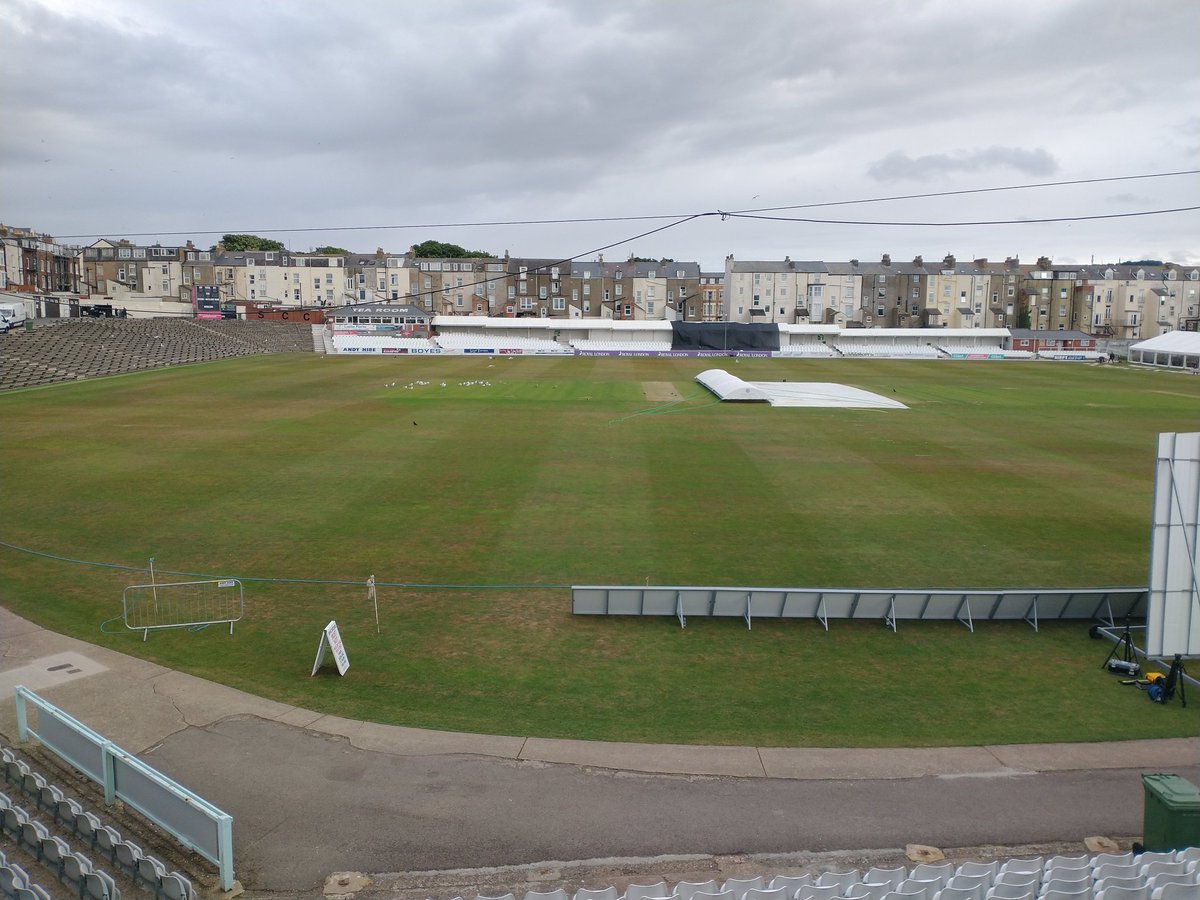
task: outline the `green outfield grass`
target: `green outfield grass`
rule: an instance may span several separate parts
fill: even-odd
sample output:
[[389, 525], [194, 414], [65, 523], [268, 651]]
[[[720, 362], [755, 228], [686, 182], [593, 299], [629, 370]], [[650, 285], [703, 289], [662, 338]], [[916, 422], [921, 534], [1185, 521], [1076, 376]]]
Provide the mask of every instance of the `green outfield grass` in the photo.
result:
[[[526, 358], [354, 359], [300, 354], [249, 358], [0, 395], [1, 540], [57, 556], [120, 565], [245, 577], [460, 585], [453, 589], [379, 588], [380, 634], [363, 587], [246, 580], [248, 614], [232, 638], [220, 629], [155, 633], [146, 643], [118, 629], [122, 586], [146, 580], [141, 574], [0, 550], [0, 603], [49, 627], [267, 696], [340, 715], [425, 727], [576, 738], [774, 745], [932, 745], [1190, 735], [1200, 732], [1200, 705], [1160, 707], [1099, 667], [1111, 644], [1089, 639], [1084, 622], [1032, 629], [1022, 624], [901, 623], [898, 634], [872, 622], [756, 622], [750, 633], [739, 620], [647, 620], [571, 617], [569, 591], [558, 585], [627, 583], [839, 587], [980, 587], [1145, 585], [1156, 434], [1200, 429], [1200, 380], [1179, 374], [1054, 363]], [[836, 381], [899, 398], [908, 410], [802, 410], [716, 403], [692, 378], [715, 364], [749, 380]], [[337, 618], [352, 661], [350, 674], [309, 677], [320, 626]], [[664, 383], [683, 399], [664, 400]]]

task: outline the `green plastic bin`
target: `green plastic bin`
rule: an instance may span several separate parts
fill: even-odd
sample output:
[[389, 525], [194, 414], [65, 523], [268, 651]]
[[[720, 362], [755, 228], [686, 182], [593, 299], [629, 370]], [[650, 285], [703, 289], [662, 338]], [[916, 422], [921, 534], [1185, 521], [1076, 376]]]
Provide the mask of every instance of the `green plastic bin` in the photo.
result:
[[1154, 773], [1141, 775], [1145, 792], [1144, 807], [1143, 844], [1146, 850], [1153, 851], [1177, 850], [1200, 845], [1200, 789], [1183, 777], [1174, 774]]

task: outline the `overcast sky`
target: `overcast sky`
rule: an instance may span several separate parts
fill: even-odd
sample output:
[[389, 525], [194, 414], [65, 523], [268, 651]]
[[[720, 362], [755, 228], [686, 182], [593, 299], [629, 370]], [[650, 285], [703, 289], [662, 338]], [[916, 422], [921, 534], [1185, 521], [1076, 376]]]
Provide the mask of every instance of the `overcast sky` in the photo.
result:
[[[667, 225], [673, 218], [593, 223], [455, 228], [450, 223], [692, 214], [1200, 169], [1200, 3], [1195, 0], [953, 0], [889, 2], [746, 0], [559, 2], [524, 0], [277, 2], [207, 0], [5, 0], [0, 5], [0, 222], [54, 234], [68, 244], [148, 232], [165, 242], [210, 245], [224, 232], [249, 231], [278, 238], [297, 251], [330, 243], [358, 251], [397, 251], [430, 237], [500, 254], [567, 258]], [[740, 259], [904, 259], [1049, 257], [1063, 263], [1154, 257], [1200, 264], [1200, 213], [1194, 212], [1070, 223], [939, 227], [821, 224], [706, 216], [612, 248], [605, 258], [669, 257], [720, 270], [728, 253]], [[953, 222], [1122, 213], [1200, 205], [1200, 175], [803, 209], [775, 215], [866, 221]], [[351, 231], [346, 226], [427, 226]]]

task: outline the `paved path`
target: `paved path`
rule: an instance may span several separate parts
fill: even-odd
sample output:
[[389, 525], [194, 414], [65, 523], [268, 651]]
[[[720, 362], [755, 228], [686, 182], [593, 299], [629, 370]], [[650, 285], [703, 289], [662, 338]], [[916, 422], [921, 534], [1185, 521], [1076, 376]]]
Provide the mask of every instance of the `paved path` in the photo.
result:
[[1169, 770], [1200, 782], [1200, 738], [1109, 743], [882, 750], [702, 747], [589, 742], [437, 732], [357, 722], [276, 703], [45, 630], [0, 608], [0, 733], [16, 740], [13, 686], [23, 684], [234, 815], [238, 878], [258, 890], [312, 892], [334, 870], [391, 871], [458, 868], [617, 856], [702, 853], [730, 854], [901, 847], [910, 842], [949, 846], [1077, 841], [1090, 834], [1137, 835], [1141, 831], [1142, 789], [1138, 772]]

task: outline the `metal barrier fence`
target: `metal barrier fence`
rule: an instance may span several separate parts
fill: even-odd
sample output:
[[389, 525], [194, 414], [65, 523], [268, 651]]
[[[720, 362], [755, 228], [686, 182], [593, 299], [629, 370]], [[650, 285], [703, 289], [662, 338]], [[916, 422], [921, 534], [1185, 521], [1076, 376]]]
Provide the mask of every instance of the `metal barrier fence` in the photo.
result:
[[[185, 846], [217, 865], [222, 890], [231, 891], [234, 881], [233, 862], [232, 817], [135, 757], [23, 686], [16, 686], [16, 707], [19, 741], [25, 744], [30, 734], [65, 761], [102, 786], [107, 805], [119, 799], [176, 838]], [[32, 704], [38, 711], [37, 730], [29, 726], [27, 704]]]
[[1107, 588], [995, 590], [908, 589], [885, 590], [667, 586], [573, 586], [572, 591], [572, 613], [582, 615], [674, 616], [684, 628], [688, 617], [742, 617], [750, 629], [754, 618], [816, 619], [828, 631], [830, 619], [880, 619], [895, 632], [899, 620], [958, 620], [973, 632], [975, 620], [1023, 620], [1036, 630], [1042, 620], [1073, 619], [1096, 620], [1112, 626], [1119, 619], [1146, 616], [1146, 588], [1119, 587]]
[[195, 627], [228, 623], [232, 635], [234, 624], [244, 615], [244, 589], [240, 579], [226, 578], [209, 580], [166, 583], [155, 583], [127, 586], [122, 593], [123, 620], [127, 629], [143, 631], [143, 640], [147, 638], [149, 630], [182, 627]]

